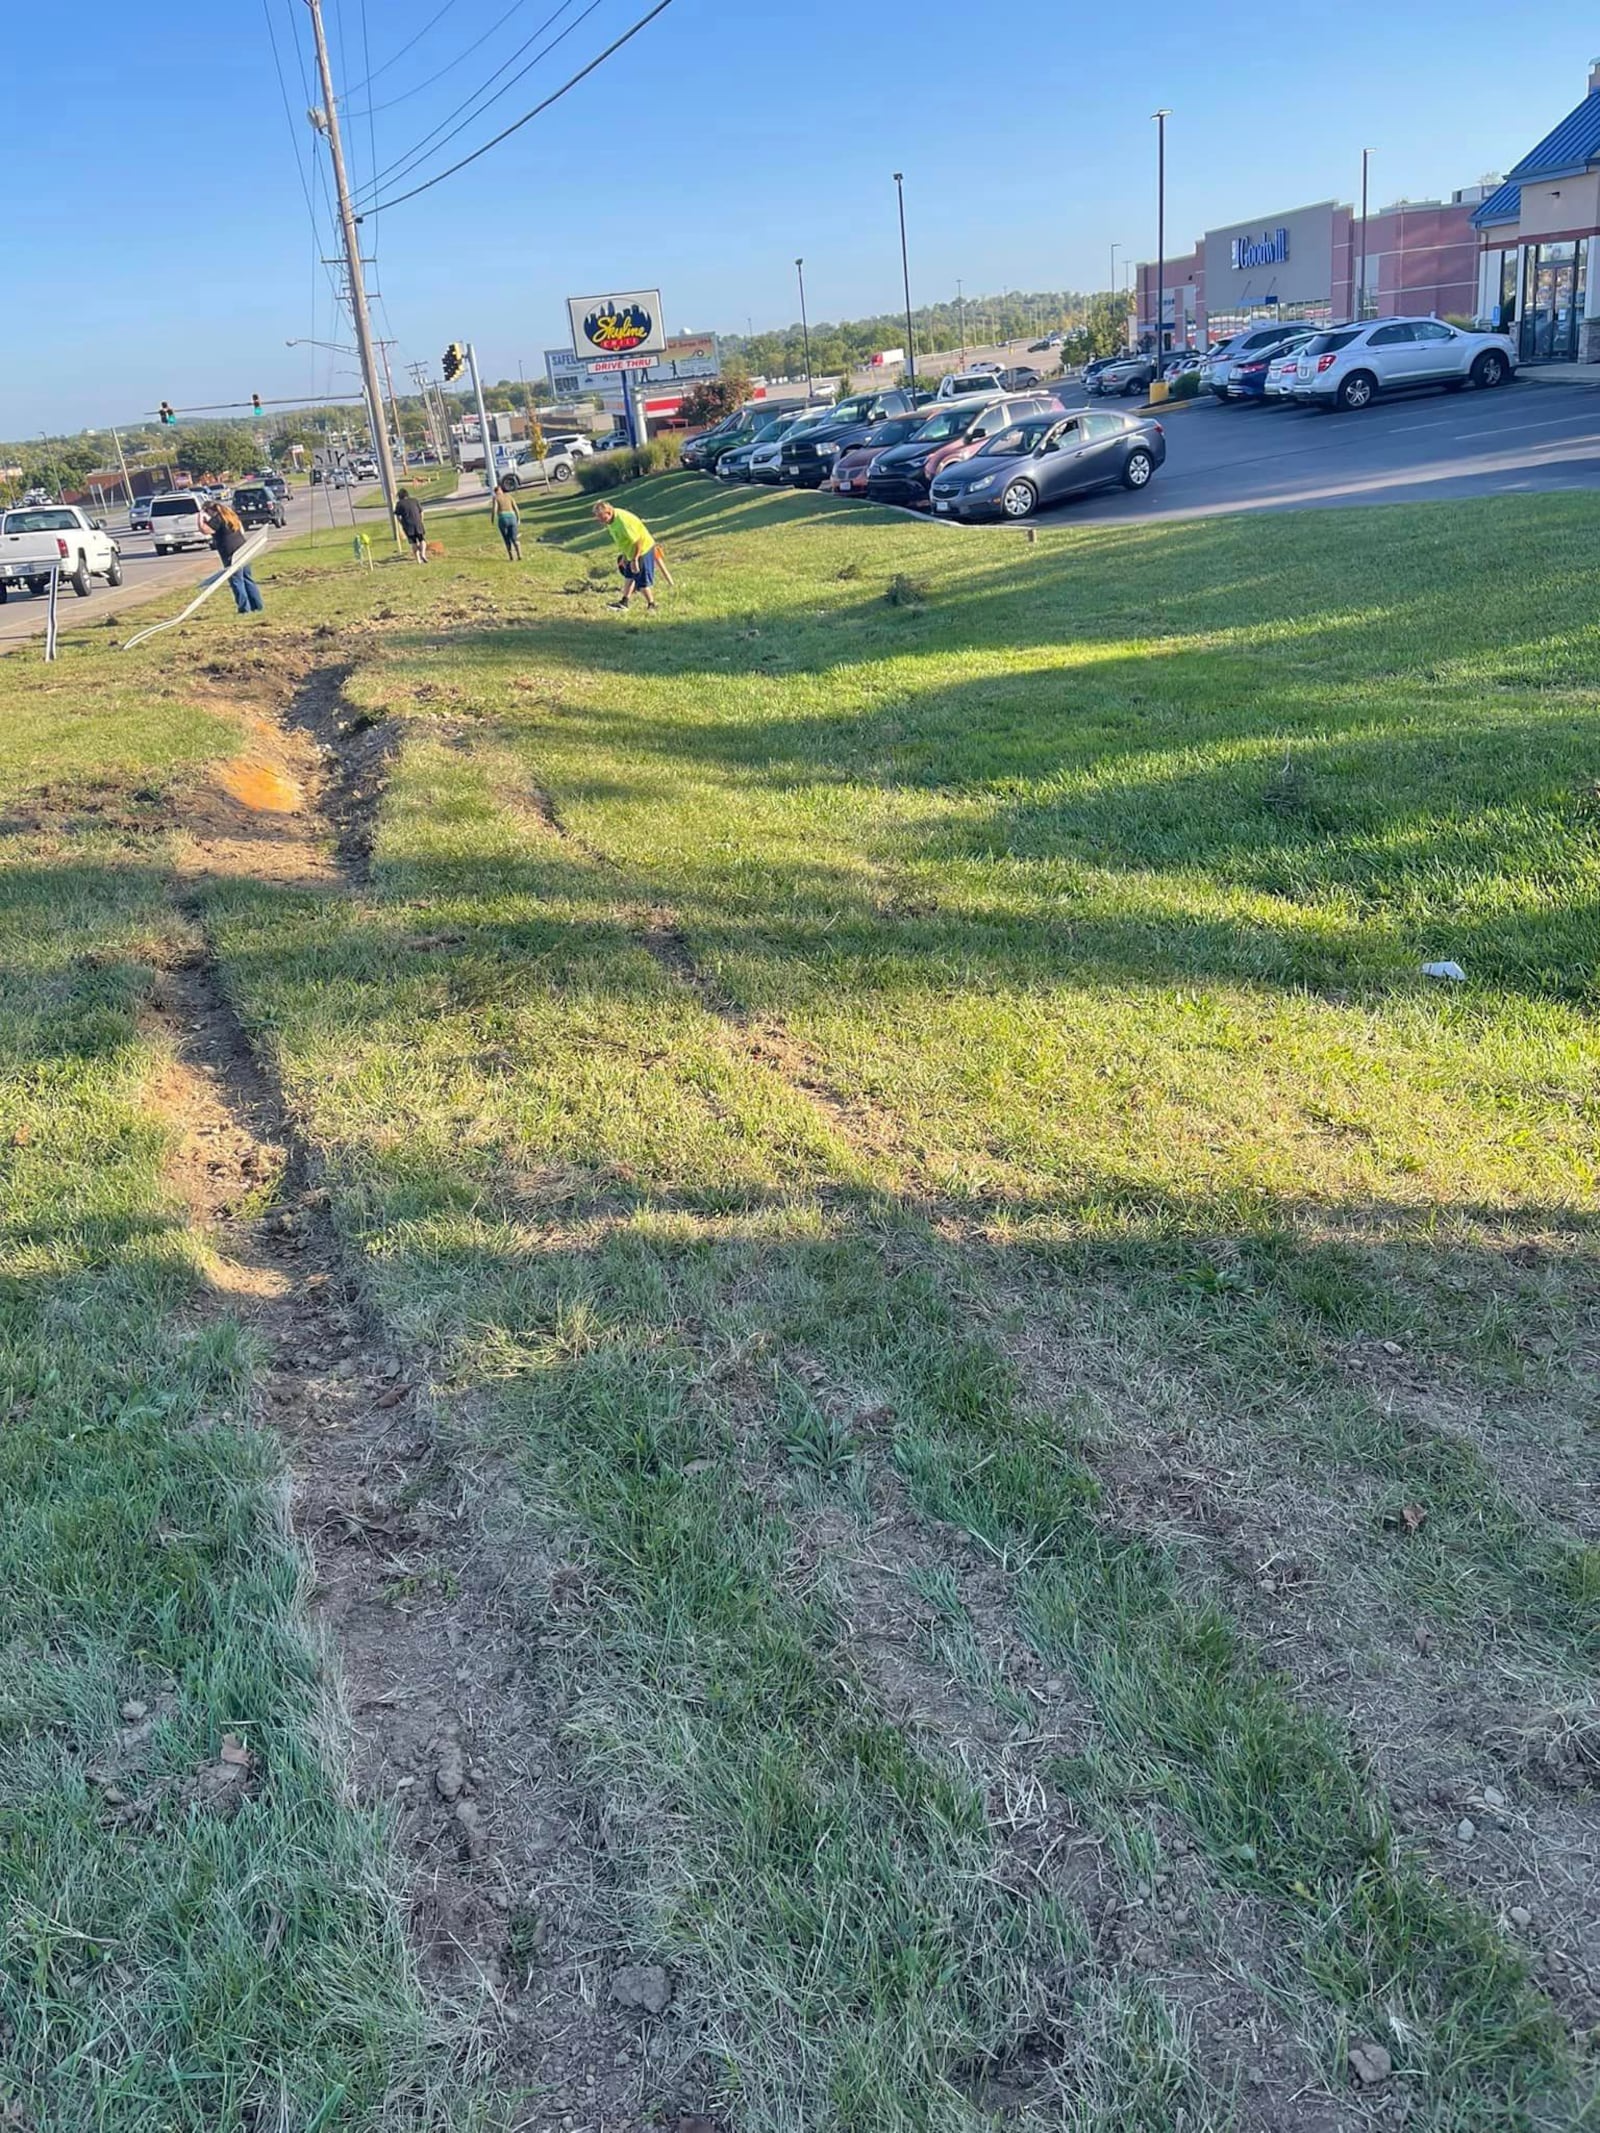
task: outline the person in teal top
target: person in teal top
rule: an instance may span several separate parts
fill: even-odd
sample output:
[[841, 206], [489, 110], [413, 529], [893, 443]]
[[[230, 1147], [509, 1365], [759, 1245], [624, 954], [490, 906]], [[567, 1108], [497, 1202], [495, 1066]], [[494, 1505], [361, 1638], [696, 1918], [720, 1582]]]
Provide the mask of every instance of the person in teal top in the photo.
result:
[[618, 568], [625, 580], [623, 596], [611, 605], [618, 610], [627, 608], [635, 591], [642, 591], [648, 612], [655, 613], [656, 544], [653, 536], [637, 515], [601, 500], [594, 507], [594, 518], [608, 529], [618, 552]]
[[520, 561], [520, 513], [513, 497], [505, 488], [497, 484], [493, 497], [493, 506], [497, 527], [505, 545], [508, 559]]

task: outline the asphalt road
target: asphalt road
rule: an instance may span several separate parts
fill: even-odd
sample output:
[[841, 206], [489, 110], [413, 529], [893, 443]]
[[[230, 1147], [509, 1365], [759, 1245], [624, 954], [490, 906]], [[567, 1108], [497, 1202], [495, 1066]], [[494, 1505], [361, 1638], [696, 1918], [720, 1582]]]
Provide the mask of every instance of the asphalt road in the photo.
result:
[[[1380, 402], [1360, 413], [1334, 414], [1262, 403], [1219, 403], [1213, 398], [1151, 411], [1166, 431], [1168, 457], [1145, 493], [1109, 490], [1040, 515], [1047, 520], [1181, 520], [1226, 513], [1454, 499], [1600, 487], [1600, 388], [1538, 384], [1535, 371], [1498, 390], [1421, 394]], [[1134, 403], [1111, 400], [1089, 404], [1131, 409]], [[1068, 405], [1085, 403], [1081, 391], [1066, 397]]]
[[[122, 617], [157, 595], [198, 584], [218, 570], [218, 561], [212, 549], [190, 549], [176, 556], [156, 557], [150, 535], [129, 535], [125, 513], [107, 515], [106, 527], [122, 548], [124, 585], [114, 590], [95, 579], [91, 593], [81, 600], [63, 585], [59, 598], [59, 623], [63, 629]], [[320, 488], [292, 490], [288, 508], [288, 527], [272, 536], [276, 541], [306, 534], [315, 522], [317, 533], [348, 543], [352, 533], [348, 491], [333, 492]], [[0, 653], [44, 635], [47, 600], [17, 587], [0, 608]], [[216, 596], [226, 602], [231, 596], [224, 592]], [[330, 525], [330, 502], [335, 517]]]

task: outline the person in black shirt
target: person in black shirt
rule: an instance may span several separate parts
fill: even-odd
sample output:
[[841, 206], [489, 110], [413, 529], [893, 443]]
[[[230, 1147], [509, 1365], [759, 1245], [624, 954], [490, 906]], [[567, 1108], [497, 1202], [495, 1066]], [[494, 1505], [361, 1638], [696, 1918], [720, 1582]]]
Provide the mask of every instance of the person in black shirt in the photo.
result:
[[[203, 522], [213, 547], [227, 568], [247, 539], [241, 520], [226, 503], [218, 501], [211, 504]], [[253, 576], [251, 563], [247, 562], [230, 579], [238, 613], [260, 612], [264, 607], [261, 591]]]
[[407, 489], [403, 488], [398, 492], [395, 515], [402, 531], [409, 541], [414, 559], [421, 564], [427, 561], [427, 544], [422, 507]]

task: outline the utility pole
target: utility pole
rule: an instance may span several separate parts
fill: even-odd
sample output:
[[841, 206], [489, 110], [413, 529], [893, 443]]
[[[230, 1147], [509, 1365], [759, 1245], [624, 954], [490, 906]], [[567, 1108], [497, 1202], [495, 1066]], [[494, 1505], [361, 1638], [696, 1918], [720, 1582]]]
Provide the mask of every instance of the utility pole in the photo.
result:
[[420, 362], [409, 365], [409, 373], [422, 399], [425, 422], [431, 447], [436, 458], [442, 461], [445, 456], [439, 439], [433, 403], [428, 389], [426, 366]]
[[963, 283], [962, 278], [957, 279], [961, 369], [965, 370], [967, 353]]
[[813, 396], [813, 377], [803, 273], [803, 257], [796, 257], [795, 264], [798, 277], [806, 377], [807, 396], [808, 400]]
[[893, 175], [897, 190], [907, 332], [906, 359], [906, 379], [908, 391], [914, 395], [916, 387], [914, 337], [913, 333], [903, 189], [903, 172], [896, 171]]
[[311, 17], [324, 105], [318, 130], [326, 133], [334, 176], [347, 268], [350, 305], [368, 404], [379, 417], [374, 426], [374, 442], [390, 525], [398, 548], [401, 536], [393, 515], [396, 502], [396, 482], [385, 423], [381, 418], [381, 400], [356, 219], [349, 191], [320, 0], [306, 0]]
[[380, 352], [388, 394], [389, 404], [399, 455], [401, 473], [407, 471], [407, 458], [405, 440], [388, 355], [389, 347], [396, 344], [387, 340], [379, 339], [376, 344]]
[[475, 395], [484, 455], [484, 486], [491, 494], [496, 485], [488, 418], [485, 406], [481, 379], [474, 344], [466, 343], [465, 353], [471, 376]]
[[1158, 380], [1164, 375], [1163, 360], [1165, 352], [1164, 285], [1165, 145], [1165, 122], [1171, 111], [1164, 107], [1153, 115], [1158, 125], [1158, 214], [1157, 291], [1155, 328], [1156, 350], [1156, 376]]
[[118, 458], [126, 499], [131, 509], [134, 500], [133, 492], [120, 436], [115, 425], [110, 425], [111, 432]]
[[1363, 322], [1366, 318], [1367, 276], [1368, 183], [1370, 150], [1365, 148], [1362, 152], [1362, 172], [1359, 287], [1356, 317]]

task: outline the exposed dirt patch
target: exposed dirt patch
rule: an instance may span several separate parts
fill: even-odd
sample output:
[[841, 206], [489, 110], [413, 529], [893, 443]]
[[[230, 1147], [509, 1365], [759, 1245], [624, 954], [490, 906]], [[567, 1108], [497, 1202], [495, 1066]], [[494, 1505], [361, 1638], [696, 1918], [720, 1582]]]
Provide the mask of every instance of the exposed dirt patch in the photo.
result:
[[[190, 960], [152, 974], [150, 1017], [172, 1054], [152, 1096], [174, 1137], [168, 1175], [208, 1253], [215, 1303], [248, 1325], [266, 1354], [256, 1393], [258, 1422], [282, 1436], [292, 1474], [294, 1523], [316, 1566], [315, 1612], [337, 1650], [356, 1795], [393, 1812], [406, 1873], [407, 1918], [421, 1973], [461, 2025], [474, 2026], [500, 2066], [517, 2128], [626, 2133], [654, 2122], [671, 2100], [650, 2008], [615, 2001], [607, 1983], [633, 1952], [613, 1944], [602, 1894], [607, 1858], [590, 1800], [565, 1777], [560, 1713], [542, 1660], [561, 1606], [561, 1571], [524, 1532], [487, 1539], [480, 1510], [497, 1497], [493, 1477], [441, 1433], [429, 1389], [431, 1357], [393, 1343], [364, 1293], [359, 1257], [336, 1233], [314, 1161], [228, 1001], [204, 940], [207, 887], [223, 874], [349, 893], [349, 874], [334, 868], [317, 796], [331, 794], [350, 871], [362, 870], [391, 737], [347, 718], [339, 669], [304, 676], [293, 701], [299, 732], [253, 730], [250, 754], [185, 798], [177, 870], [180, 899], [198, 940]], [[254, 1775], [239, 1763], [203, 1782], [236, 1790]]]

